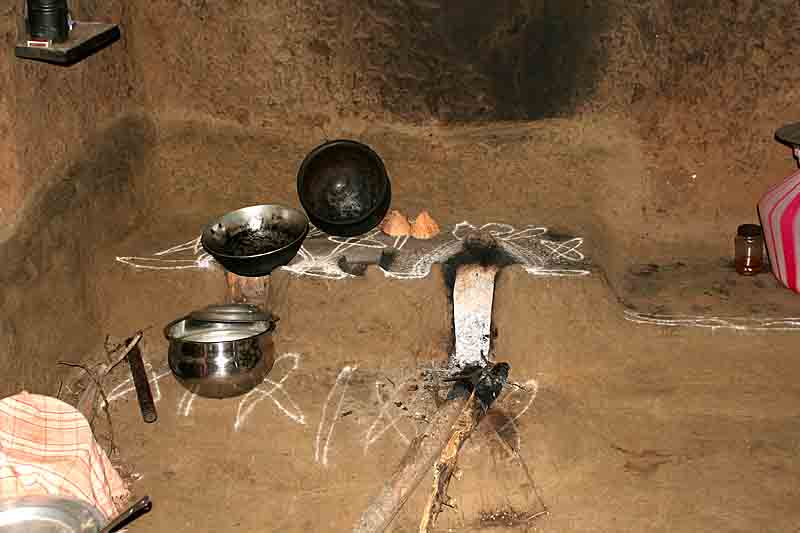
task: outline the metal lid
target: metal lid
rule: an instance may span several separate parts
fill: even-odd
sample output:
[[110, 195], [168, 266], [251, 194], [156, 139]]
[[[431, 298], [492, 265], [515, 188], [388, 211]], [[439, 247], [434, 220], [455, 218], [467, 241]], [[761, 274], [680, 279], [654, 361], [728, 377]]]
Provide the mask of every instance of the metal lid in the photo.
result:
[[800, 123], [790, 123], [779, 128], [775, 133], [775, 138], [780, 142], [792, 146], [800, 146]]
[[762, 229], [760, 225], [752, 224], [743, 224], [738, 227], [737, 232], [738, 235], [744, 237], [758, 237], [762, 235]]
[[259, 322], [272, 320], [271, 314], [261, 311], [257, 306], [250, 304], [223, 304], [219, 305], [210, 305], [204, 309], [192, 312], [190, 315], [191, 320], [210, 322], [239, 323]]

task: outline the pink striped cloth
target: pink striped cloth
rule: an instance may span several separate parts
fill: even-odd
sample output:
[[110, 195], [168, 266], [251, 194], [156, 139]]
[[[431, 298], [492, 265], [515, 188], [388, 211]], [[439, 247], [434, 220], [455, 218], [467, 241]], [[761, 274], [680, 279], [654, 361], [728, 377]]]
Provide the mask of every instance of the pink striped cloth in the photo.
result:
[[86, 418], [73, 407], [55, 398], [23, 392], [0, 401], [0, 499], [37, 495], [48, 495], [77, 498], [96, 506], [108, 519], [117, 514], [115, 501], [121, 504], [127, 499], [128, 491], [104, 451], [95, 440]]
[[765, 242], [770, 261], [773, 274], [784, 285], [796, 292], [800, 292], [800, 170], [788, 177], [781, 183], [768, 190], [758, 203], [758, 208], [763, 230]]

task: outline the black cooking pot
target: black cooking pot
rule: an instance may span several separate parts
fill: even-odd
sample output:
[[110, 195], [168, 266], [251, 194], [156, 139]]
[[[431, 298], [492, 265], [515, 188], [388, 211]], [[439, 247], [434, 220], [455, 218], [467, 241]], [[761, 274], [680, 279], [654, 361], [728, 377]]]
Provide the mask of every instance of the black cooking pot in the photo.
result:
[[289, 263], [295, 256], [302, 245], [309, 230], [309, 218], [299, 210], [279, 205], [259, 205], [239, 209], [229, 213], [205, 227], [200, 241], [205, 250], [229, 271], [241, 276], [256, 277], [268, 275], [276, 268]]
[[364, 144], [350, 140], [335, 140], [320, 145], [307, 155], [300, 167], [297, 178], [297, 185], [300, 202], [308, 217], [315, 226], [329, 235], [348, 237], [363, 234], [375, 228], [383, 219], [388, 211], [391, 201], [391, 183], [383, 162], [376, 152]]

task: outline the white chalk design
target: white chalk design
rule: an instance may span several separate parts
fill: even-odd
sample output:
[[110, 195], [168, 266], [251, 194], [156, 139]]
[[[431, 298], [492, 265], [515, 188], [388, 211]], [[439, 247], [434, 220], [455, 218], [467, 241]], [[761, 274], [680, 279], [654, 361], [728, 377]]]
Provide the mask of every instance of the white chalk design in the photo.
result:
[[388, 431], [393, 429], [403, 442], [407, 444], [411, 442], [409, 438], [398, 426], [398, 422], [404, 418], [402, 415], [398, 415], [392, 416], [390, 412], [395, 406], [394, 402], [398, 399], [404, 387], [408, 384], [410, 380], [402, 381], [396, 388], [393, 395], [387, 400], [383, 397], [381, 390], [382, 381], [375, 381], [375, 392], [377, 400], [380, 406], [378, 416], [368, 430], [364, 438], [364, 454], [366, 455], [372, 445], [383, 437]]
[[[138, 269], [153, 270], [205, 270], [211, 268], [214, 261], [212, 257], [201, 248], [200, 237], [158, 252], [153, 253], [150, 257], [144, 256], [140, 257], [134, 256], [117, 256], [116, 261]], [[185, 258], [164, 259], [163, 256], [183, 254]]]
[[[276, 381], [268, 377], [258, 386], [246, 394], [239, 403], [233, 429], [238, 432], [243, 426], [246, 420], [263, 400], [270, 399], [280, 412], [292, 421], [301, 425], [306, 425], [305, 415], [300, 407], [287, 390], [285, 384], [291, 375], [300, 368], [301, 355], [296, 353], [287, 353], [277, 357], [270, 375], [281, 375]], [[162, 398], [159, 381], [172, 373], [169, 367], [156, 369], [151, 364], [145, 360], [145, 367], [148, 374], [154, 401], [159, 402]], [[177, 417], [189, 417], [192, 413], [198, 396], [189, 390], [185, 390], [178, 401], [176, 412]], [[132, 378], [128, 377], [113, 387], [107, 396], [110, 403], [134, 392], [135, 388]]]
[[743, 331], [800, 331], [800, 317], [772, 318], [740, 317], [728, 317], [693, 315], [640, 313], [635, 311], [626, 310], [624, 314], [625, 319], [633, 323], [672, 327], [697, 327], [715, 330], [720, 329], [727, 329]]
[[497, 433], [502, 434], [511, 428], [512, 432], [516, 437], [516, 443], [515, 450], [519, 451], [522, 445], [521, 438], [516, 421], [526, 414], [534, 402], [538, 394], [539, 388], [538, 382], [534, 379], [529, 379], [521, 385], [525, 388], [521, 389], [514, 387], [509, 387], [510, 391], [498, 402], [508, 409], [507, 405], [515, 395], [523, 394], [527, 395], [527, 399], [519, 401], [524, 402], [524, 406], [515, 414], [509, 418], [507, 422], [497, 429]]
[[[354, 247], [381, 249], [387, 248], [386, 243], [376, 240], [381, 230], [374, 230], [362, 236], [346, 238], [328, 236], [327, 241], [336, 245], [331, 250], [315, 256], [303, 245], [298, 253], [298, 259], [283, 268], [295, 274], [330, 279], [341, 279], [353, 276], [341, 269], [338, 262], [343, 253]], [[319, 238], [325, 235], [319, 230], [314, 228], [309, 232], [308, 239]]]
[[[269, 398], [279, 410], [292, 421], [301, 425], [305, 425], [305, 416], [301, 409], [288, 392], [284, 385], [291, 374], [298, 369], [301, 356], [295, 353], [286, 353], [277, 358], [274, 364], [273, 372], [279, 371], [280, 368], [286, 366], [282, 361], [290, 361], [290, 366], [277, 381], [267, 378], [258, 386], [246, 394], [238, 404], [236, 417], [234, 423], [234, 431], [238, 432], [243, 426], [246, 420], [260, 402]], [[189, 417], [193, 410], [194, 403], [198, 396], [187, 389], [179, 401], [176, 414], [180, 417]]]
[[582, 268], [575, 268], [569, 265], [586, 261], [586, 257], [580, 250], [584, 242], [583, 237], [574, 237], [564, 241], [557, 241], [546, 238], [549, 231], [546, 227], [529, 225], [520, 230], [509, 224], [490, 223], [478, 228], [467, 222], [463, 222], [456, 225], [453, 231], [454, 236], [461, 241], [470, 232], [477, 230], [489, 233], [497, 239], [501, 247], [521, 264], [527, 272], [534, 275], [561, 276], [583, 276], [591, 274], [589, 270]]
[[[334, 384], [329, 393], [323, 406], [322, 414], [316, 434], [315, 445], [315, 461], [320, 464], [327, 467], [329, 462], [328, 459], [332, 438], [352, 376], [357, 367], [346, 366], [339, 373]], [[332, 402], [336, 402], [336, 406], [331, 415], [328, 414], [329, 408]], [[327, 432], [323, 431], [327, 424]], [[323, 433], [326, 434], [323, 440]]]
[[179, 401], [177, 408], [177, 417], [188, 417], [192, 413], [192, 409], [195, 401], [197, 397], [197, 395], [190, 391], [186, 390]]
[[[154, 402], [155, 403], [160, 402], [162, 395], [158, 381], [170, 374], [169, 368], [156, 371], [150, 363], [143, 357], [144, 364]], [[135, 387], [132, 377], [128, 377], [112, 388], [106, 396], [109, 403], [119, 399], [135, 391]]]
[[[464, 237], [471, 231], [480, 230], [488, 232], [496, 238], [502, 248], [518, 262], [529, 274], [537, 276], [585, 276], [590, 274], [586, 264], [586, 258], [581, 250], [584, 240], [581, 236], [559, 241], [549, 237], [548, 227], [528, 225], [518, 229], [510, 224], [489, 223], [478, 227], [466, 221], [454, 225], [449, 235], [443, 234], [428, 241], [414, 241], [415, 247], [408, 247], [409, 237], [390, 237], [375, 229], [361, 236], [344, 238], [327, 235], [312, 226], [305, 243], [292, 262], [281, 268], [298, 275], [334, 279], [353, 277], [339, 267], [339, 260], [352, 248], [394, 249], [397, 256], [388, 269], [382, 269], [387, 277], [402, 279], [417, 279], [427, 277], [433, 264], [444, 262], [462, 249]], [[116, 261], [138, 269], [155, 270], [205, 270], [215, 267], [215, 260], [201, 248], [200, 237], [155, 253], [150, 256], [117, 256]]]
[[548, 231], [546, 227], [529, 225], [519, 230], [510, 224], [489, 223], [479, 227], [465, 221], [455, 225], [451, 232], [452, 239], [429, 251], [425, 251], [417, 258], [399, 258], [399, 265], [392, 265], [392, 269], [383, 273], [388, 277], [403, 279], [417, 279], [426, 277], [430, 272], [432, 265], [444, 262], [463, 249], [463, 240], [473, 231], [487, 232], [495, 238], [502, 249], [516, 260], [529, 274], [537, 276], [586, 276], [591, 273], [585, 266], [586, 257], [581, 251], [584, 239], [578, 236], [564, 241], [547, 239]]
[[246, 394], [239, 404], [233, 431], [239, 431], [256, 406], [268, 397], [280, 411], [292, 421], [301, 425], [306, 425], [305, 415], [286, 389], [284, 384], [292, 373], [299, 369], [301, 356], [296, 353], [287, 353], [276, 359], [272, 373], [276, 367], [285, 366], [284, 361], [290, 361], [291, 366], [277, 382], [267, 377], [263, 383]]

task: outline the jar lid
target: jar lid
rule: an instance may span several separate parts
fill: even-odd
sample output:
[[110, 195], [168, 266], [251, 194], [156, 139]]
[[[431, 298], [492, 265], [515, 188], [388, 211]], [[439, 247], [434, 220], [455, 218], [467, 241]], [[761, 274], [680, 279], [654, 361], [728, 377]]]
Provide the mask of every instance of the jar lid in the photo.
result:
[[250, 304], [223, 304], [219, 305], [210, 305], [204, 309], [192, 312], [190, 318], [197, 321], [232, 323], [242, 323], [268, 321], [272, 320], [271, 314], [261, 311], [257, 306]]
[[758, 237], [762, 235], [762, 229], [760, 225], [752, 224], [743, 224], [738, 227], [737, 235], [744, 237]]
[[781, 126], [775, 133], [775, 138], [782, 143], [792, 146], [800, 146], [800, 123], [791, 123]]

